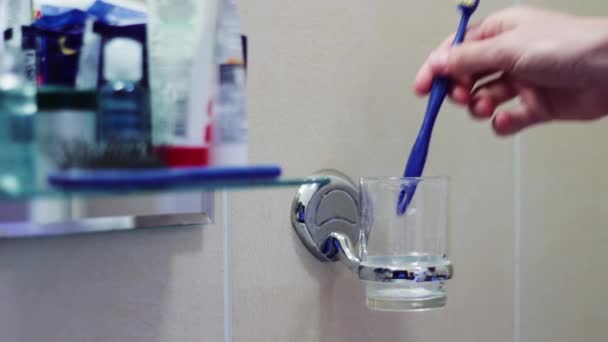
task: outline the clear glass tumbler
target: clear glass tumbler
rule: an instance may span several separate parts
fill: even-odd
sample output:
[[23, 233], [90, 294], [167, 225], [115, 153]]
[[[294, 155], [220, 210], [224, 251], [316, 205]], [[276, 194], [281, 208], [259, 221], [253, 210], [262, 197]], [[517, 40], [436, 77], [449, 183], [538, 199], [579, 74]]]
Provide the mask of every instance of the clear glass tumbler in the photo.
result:
[[[447, 211], [448, 179], [444, 177], [432, 178], [363, 178], [360, 182], [362, 236], [358, 252], [362, 262], [359, 271], [360, 278], [366, 282], [366, 299], [368, 307], [375, 310], [396, 311], [417, 311], [444, 307], [446, 302], [445, 282], [452, 277], [452, 266], [447, 257]], [[415, 194], [405, 213], [401, 215], [398, 209], [398, 203], [401, 192], [415, 190]]]

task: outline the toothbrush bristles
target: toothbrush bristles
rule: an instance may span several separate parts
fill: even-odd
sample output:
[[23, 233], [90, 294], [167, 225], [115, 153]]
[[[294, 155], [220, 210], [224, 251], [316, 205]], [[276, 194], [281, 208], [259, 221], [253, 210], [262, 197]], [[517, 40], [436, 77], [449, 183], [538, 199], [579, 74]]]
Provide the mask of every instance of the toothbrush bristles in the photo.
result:
[[458, 0], [458, 3], [460, 6], [471, 7], [475, 6], [478, 0]]

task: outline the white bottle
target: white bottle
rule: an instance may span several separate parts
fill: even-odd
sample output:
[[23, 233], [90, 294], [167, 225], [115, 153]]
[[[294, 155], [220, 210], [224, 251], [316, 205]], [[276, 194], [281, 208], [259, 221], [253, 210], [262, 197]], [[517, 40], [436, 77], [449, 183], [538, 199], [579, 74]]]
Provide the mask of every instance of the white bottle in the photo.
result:
[[245, 74], [244, 65], [240, 64], [225, 64], [220, 66], [219, 73], [219, 87], [214, 102], [214, 108], [212, 130], [211, 163], [216, 166], [244, 166], [248, 164], [248, 126], [246, 106], [245, 85]]
[[217, 10], [217, 0], [186, 0], [177, 2], [173, 0], [148, 0], [148, 37], [151, 101], [154, 145], [173, 146], [204, 149], [206, 144], [204, 137], [204, 132], [207, 119], [206, 111], [208, 99], [212, 97], [210, 87], [215, 37]]
[[94, 28], [95, 18], [88, 18], [85, 25], [85, 30], [83, 36], [83, 45], [80, 53], [78, 71], [76, 81], [76, 88], [80, 90], [87, 90], [96, 89], [98, 85], [98, 72], [101, 49], [101, 37], [94, 32]]
[[105, 143], [137, 143], [143, 146], [148, 146], [150, 133], [149, 115], [146, 92], [140, 82], [142, 78], [143, 58], [143, 52], [141, 44], [135, 40], [124, 38], [114, 38], [106, 45], [104, 53], [104, 77], [107, 82], [99, 91], [98, 132], [98, 139]]
[[8, 0], [8, 25], [12, 27], [15, 26], [27, 25], [31, 24], [33, 17], [33, 11], [32, 0]]
[[218, 65], [218, 87], [214, 101], [212, 131], [211, 158], [211, 164], [218, 166], [244, 166], [248, 164], [248, 125], [246, 101], [244, 54], [241, 39], [241, 27], [236, 4], [234, 0], [222, 0], [219, 13], [216, 55], [216, 61]]

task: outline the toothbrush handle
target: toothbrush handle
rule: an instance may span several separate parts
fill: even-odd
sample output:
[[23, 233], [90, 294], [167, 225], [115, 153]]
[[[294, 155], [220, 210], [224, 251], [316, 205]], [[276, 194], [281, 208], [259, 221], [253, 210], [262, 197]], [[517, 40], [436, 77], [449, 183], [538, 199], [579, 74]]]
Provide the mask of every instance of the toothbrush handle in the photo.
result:
[[419, 134], [412, 149], [411, 157], [408, 161], [404, 175], [404, 177], [420, 177], [424, 171], [424, 167], [428, 153], [429, 146], [435, 122], [438, 116], [438, 114], [450, 87], [450, 80], [444, 77], [441, 77], [434, 80], [425, 117]]
[[[451, 80], [447, 77], [436, 77], [433, 82], [430, 97], [422, 127], [410, 154], [404, 175], [407, 178], [417, 178], [422, 176], [428, 153], [432, 133], [438, 114], [452, 84]], [[397, 211], [399, 215], [403, 215], [409, 206], [416, 192], [417, 185], [415, 183], [403, 188], [399, 195]], [[463, 10], [463, 14], [452, 46], [457, 46], [463, 42], [466, 34], [468, 24], [472, 14]]]
[[472, 13], [467, 12], [463, 12], [461, 19], [453, 44], [453, 46], [455, 46], [459, 45], [464, 41], [467, 30], [468, 24], [470, 20]]
[[[424, 171], [424, 167], [428, 154], [428, 150], [433, 128], [439, 112], [444, 101], [451, 86], [451, 80], [446, 77], [437, 77], [433, 82], [425, 117], [421, 130], [412, 150], [411, 157], [408, 161], [404, 175], [404, 177], [420, 177]], [[453, 43], [454, 46], [461, 44], [464, 40], [471, 14], [464, 11]]]
[[[450, 79], [443, 77], [439, 77], [434, 80], [426, 115], [422, 127], [410, 154], [404, 175], [407, 178], [417, 178], [422, 176], [428, 153], [430, 142], [434, 125], [441, 107], [450, 87]], [[415, 194], [417, 187], [415, 183], [403, 187], [399, 195], [397, 211], [399, 215], [403, 215], [409, 206]]]

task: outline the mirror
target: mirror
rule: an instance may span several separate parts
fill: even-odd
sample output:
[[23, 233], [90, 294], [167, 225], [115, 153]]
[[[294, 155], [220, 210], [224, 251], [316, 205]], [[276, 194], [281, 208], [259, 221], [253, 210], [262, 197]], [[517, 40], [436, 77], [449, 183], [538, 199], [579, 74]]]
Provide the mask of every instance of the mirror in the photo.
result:
[[[166, 225], [204, 224], [213, 211], [213, 194], [192, 194], [124, 197], [107, 197], [95, 199], [70, 199], [69, 195], [51, 199], [42, 195], [48, 186], [48, 175], [65, 165], [76, 168], [103, 165], [108, 168], [124, 167], [127, 162], [132, 168], [155, 165], [157, 152], [153, 151], [151, 112], [146, 102], [149, 91], [146, 29], [147, 13], [146, 0], [1, 0], [0, 20], [4, 30], [2, 70], [10, 69], [20, 75], [11, 74], [11, 78], [0, 76], [0, 92], [19, 95], [19, 108], [30, 108], [24, 104], [33, 103], [34, 107], [16, 115], [7, 115], [7, 96], [0, 96], [0, 146], [5, 146], [0, 157], [0, 191], [5, 199], [10, 197], [35, 199], [30, 201], [0, 201], [0, 238], [23, 234], [66, 233], [51, 223], [77, 222], [68, 229], [96, 230], [104, 223], [108, 231], [122, 227], [136, 228], [128, 224], [136, 217], [163, 217], [156, 223]], [[95, 106], [100, 106], [99, 95], [115, 75], [140, 84], [145, 93], [129, 121], [117, 116], [100, 122], [99, 108], [87, 108], [82, 94], [54, 94], [41, 102], [42, 88], [55, 87], [89, 90], [97, 96]], [[108, 45], [121, 37], [128, 41], [117, 45], [120, 62], [106, 68], [111, 58]], [[120, 221], [86, 221], [108, 217], [125, 219], [126, 224], [115, 224]], [[108, 105], [107, 114], [126, 104], [115, 102]], [[15, 79], [19, 80], [17, 90], [5, 88]], [[204, 137], [205, 123], [201, 114], [200, 137]], [[129, 147], [130, 154], [114, 153], [118, 145], [123, 153]], [[65, 100], [61, 109], [57, 107], [58, 98]], [[87, 36], [88, 30], [94, 32], [95, 40]], [[6, 55], [14, 54], [10, 65]], [[39, 90], [29, 92], [28, 85]], [[89, 47], [97, 49], [88, 55]], [[34, 124], [32, 117], [35, 112], [37, 117]], [[209, 55], [208, 62], [212, 62], [213, 55]], [[186, 71], [192, 72], [191, 64]], [[191, 94], [186, 92], [182, 96], [187, 97]], [[88, 67], [90, 73], [82, 72]], [[166, 217], [175, 217], [174, 222]]]

